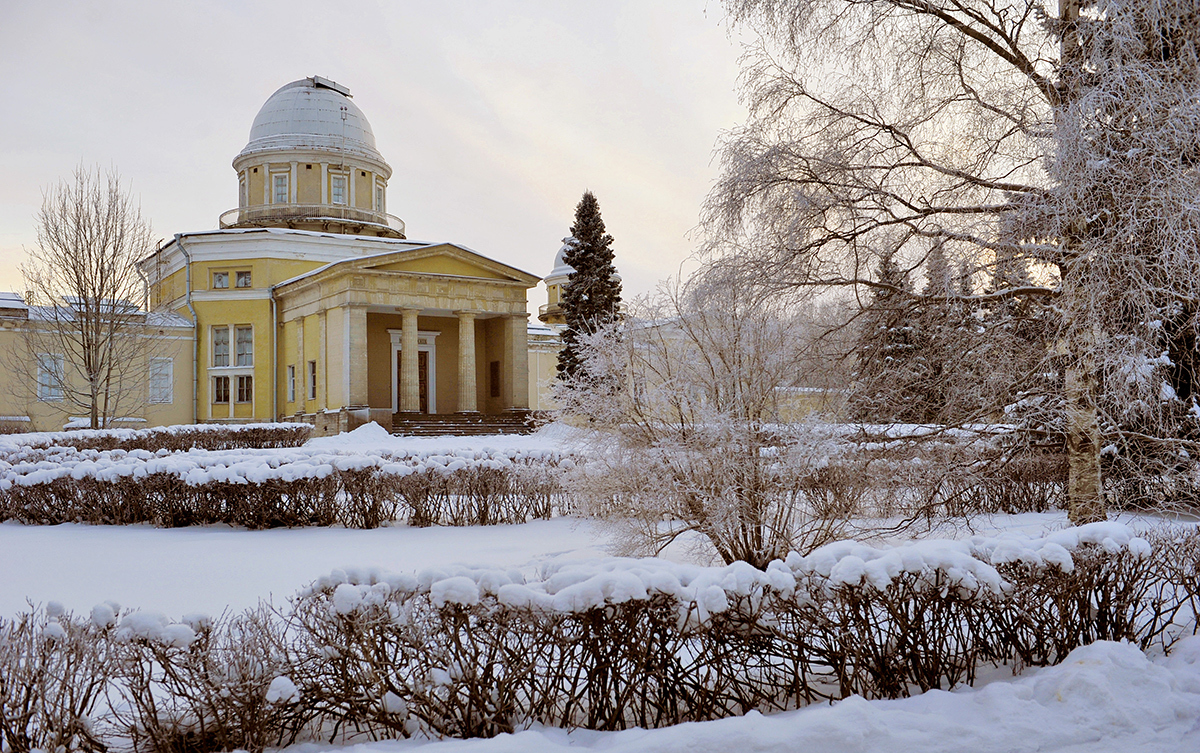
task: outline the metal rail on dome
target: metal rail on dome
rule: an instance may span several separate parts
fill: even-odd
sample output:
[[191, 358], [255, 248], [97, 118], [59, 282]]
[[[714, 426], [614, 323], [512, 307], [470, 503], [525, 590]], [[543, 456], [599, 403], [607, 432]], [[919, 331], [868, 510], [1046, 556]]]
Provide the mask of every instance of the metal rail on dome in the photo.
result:
[[267, 227], [283, 224], [332, 222], [385, 228], [405, 236], [405, 224], [401, 219], [390, 214], [343, 206], [323, 204], [270, 204], [241, 207], [223, 212], [219, 218], [219, 228], [224, 229], [243, 227]]

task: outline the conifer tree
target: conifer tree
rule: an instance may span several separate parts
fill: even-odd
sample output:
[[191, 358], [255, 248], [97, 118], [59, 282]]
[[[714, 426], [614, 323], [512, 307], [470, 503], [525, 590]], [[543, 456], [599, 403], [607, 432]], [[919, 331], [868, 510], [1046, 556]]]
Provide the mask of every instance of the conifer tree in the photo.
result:
[[849, 405], [852, 416], [857, 420], [872, 422], [913, 422], [923, 418], [923, 397], [917, 389], [921, 367], [919, 360], [919, 333], [911, 304], [912, 288], [909, 278], [889, 253], [881, 259], [876, 277], [881, 286], [873, 288], [871, 300], [864, 312], [858, 341], [855, 351], [856, 364]]
[[559, 380], [566, 381], [581, 376], [582, 364], [580, 345], [583, 338], [611, 324], [616, 320], [621, 297], [621, 283], [613, 263], [612, 236], [607, 233], [596, 197], [588, 190], [578, 203], [564, 260], [573, 270], [563, 288], [561, 303], [567, 326], [562, 335], [564, 346], [560, 352], [557, 367]]

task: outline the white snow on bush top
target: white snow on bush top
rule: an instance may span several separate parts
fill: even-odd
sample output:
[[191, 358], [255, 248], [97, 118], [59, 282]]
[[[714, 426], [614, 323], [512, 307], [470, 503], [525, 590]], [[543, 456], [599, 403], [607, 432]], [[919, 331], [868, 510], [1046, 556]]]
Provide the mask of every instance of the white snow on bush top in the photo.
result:
[[238, 432], [263, 430], [296, 429], [306, 425], [298, 423], [263, 422], [248, 424], [180, 424], [139, 429], [125, 428], [91, 429], [83, 428], [57, 432], [32, 432], [4, 435], [0, 435], [0, 452], [6, 452], [25, 447], [47, 447], [65, 443], [77, 442], [82, 439], [114, 439], [118, 441], [129, 441], [142, 437], [151, 437], [157, 435], [176, 435], [181, 433]]
[[478, 604], [486, 596], [507, 607], [572, 613], [664, 595], [689, 608], [688, 618], [703, 621], [726, 610], [735, 599], [762, 599], [768, 590], [789, 598], [799, 589], [887, 588], [902, 576], [910, 576], [917, 587], [954, 588], [965, 597], [978, 592], [1002, 593], [1007, 587], [996, 565], [1020, 561], [1036, 568], [1056, 567], [1070, 572], [1074, 565], [1072, 552], [1087, 544], [1101, 546], [1111, 553], [1128, 552], [1139, 557], [1149, 554], [1149, 544], [1123, 523], [1101, 522], [1059, 531], [1037, 538], [1014, 533], [960, 540], [927, 540], [893, 546], [875, 547], [852, 540], [832, 543], [804, 556], [794, 553], [761, 571], [741, 561], [724, 567], [704, 567], [651, 559], [611, 558], [587, 561], [564, 561], [545, 565], [536, 578], [527, 579], [518, 571], [468, 567], [430, 568], [413, 575], [397, 575], [378, 570], [336, 571], [299, 593], [300, 598], [329, 596], [333, 610], [342, 615], [383, 603], [382, 597], [390, 592], [427, 593], [435, 607]]
[[73, 447], [16, 450], [0, 461], [0, 492], [16, 486], [28, 486], [50, 483], [60, 478], [87, 479], [112, 482], [124, 478], [140, 479], [157, 474], [172, 475], [195, 487], [215, 482], [238, 484], [261, 484], [274, 479], [290, 482], [327, 477], [336, 471], [364, 471], [373, 469], [383, 474], [400, 477], [415, 473], [450, 473], [467, 468], [503, 469], [514, 464], [558, 464], [567, 456], [563, 451], [543, 448], [449, 449], [432, 446], [425, 449], [391, 449], [350, 444], [343, 447], [311, 443], [302, 447], [290, 448], [220, 450], [191, 449], [185, 452], [155, 453], [144, 450], [79, 450]]

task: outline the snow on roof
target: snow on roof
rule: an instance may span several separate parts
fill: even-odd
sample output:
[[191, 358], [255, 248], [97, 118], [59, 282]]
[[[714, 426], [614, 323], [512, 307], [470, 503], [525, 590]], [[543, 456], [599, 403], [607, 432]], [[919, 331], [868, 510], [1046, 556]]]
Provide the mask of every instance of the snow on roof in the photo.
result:
[[[162, 328], [186, 328], [190, 329], [194, 326], [190, 320], [170, 312], [156, 311], [146, 312], [145, 322], [147, 326]], [[74, 310], [66, 306], [53, 307], [43, 306], [28, 307], [30, 320], [39, 321], [74, 321]]]
[[9, 309], [28, 310], [29, 306], [25, 302], [22, 296], [16, 292], [4, 291], [0, 291], [0, 309]]
[[192, 322], [186, 318], [169, 312], [158, 312], [152, 311], [147, 313], [147, 325], [157, 327], [167, 327], [190, 328], [193, 326]]

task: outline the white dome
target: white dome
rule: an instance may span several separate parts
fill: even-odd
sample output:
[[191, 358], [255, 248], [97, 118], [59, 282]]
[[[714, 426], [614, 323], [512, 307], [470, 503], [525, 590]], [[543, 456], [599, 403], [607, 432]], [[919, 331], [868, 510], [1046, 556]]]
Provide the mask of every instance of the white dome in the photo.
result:
[[558, 282], [565, 282], [570, 274], [576, 270], [565, 263], [565, 255], [569, 247], [571, 237], [563, 238], [563, 244], [558, 251], [554, 260], [554, 266], [551, 272], [544, 280], [547, 284], [554, 284]]
[[[554, 267], [549, 275], [543, 279], [547, 285], [564, 283], [568, 281], [568, 276], [577, 270], [565, 263], [565, 255], [573, 238], [568, 237], [563, 239], [563, 244], [558, 251], [554, 260]], [[614, 271], [612, 278], [619, 283], [622, 279], [619, 274]]]
[[376, 148], [372, 129], [361, 110], [351, 101], [349, 90], [329, 80], [314, 76], [289, 83], [277, 90], [264, 104], [253, 121], [249, 141], [237, 158], [266, 151], [308, 150], [342, 152], [376, 161], [386, 167], [386, 162]]

